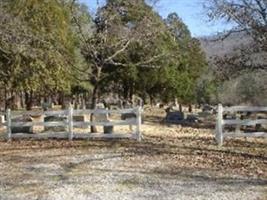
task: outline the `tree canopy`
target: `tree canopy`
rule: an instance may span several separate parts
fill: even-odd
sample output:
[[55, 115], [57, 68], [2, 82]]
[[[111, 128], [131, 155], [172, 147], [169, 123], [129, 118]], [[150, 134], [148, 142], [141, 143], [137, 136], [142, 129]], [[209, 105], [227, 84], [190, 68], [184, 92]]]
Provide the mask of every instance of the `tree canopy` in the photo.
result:
[[7, 92], [21, 91], [25, 96], [44, 96], [56, 93], [70, 95], [86, 92], [91, 96], [91, 106], [95, 107], [97, 100], [105, 95], [113, 93], [124, 99], [130, 99], [135, 95], [144, 99], [148, 98], [166, 102], [178, 98], [182, 101], [190, 103], [196, 99], [196, 82], [206, 65], [205, 57], [201, 50], [198, 40], [192, 37], [189, 30], [176, 13], [171, 13], [166, 19], [162, 19], [144, 0], [125, 1], [119, 0], [108, 0], [105, 5], [99, 8], [95, 16], [91, 16], [86, 6], [74, 0], [51, 0], [45, 1], [27, 0], [3, 0], [0, 7], [0, 52], [1, 81]]
[[22, 90], [27, 93], [34, 92], [45, 94], [54, 91], [68, 90], [70, 86], [71, 65], [73, 64], [75, 39], [71, 29], [71, 18], [67, 7], [62, 6], [58, 1], [28, 1], [12, 0], [10, 1], [4, 1], [1, 5], [1, 14], [4, 16], [0, 19], [6, 23], [1, 23], [1, 49], [3, 53], [1, 61], [1, 71], [7, 73], [2, 73], [5, 86], [11, 90]]

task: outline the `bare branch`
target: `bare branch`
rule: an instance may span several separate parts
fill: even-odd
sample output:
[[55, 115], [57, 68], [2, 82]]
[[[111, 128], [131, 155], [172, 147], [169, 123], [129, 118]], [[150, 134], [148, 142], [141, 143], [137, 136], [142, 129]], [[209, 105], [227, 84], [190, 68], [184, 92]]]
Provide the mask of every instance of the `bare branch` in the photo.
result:
[[131, 38], [130, 40], [128, 40], [124, 46], [120, 49], [118, 50], [112, 55], [104, 60], [105, 63], [108, 62], [116, 57], [120, 54], [124, 52], [127, 48], [131, 42]]

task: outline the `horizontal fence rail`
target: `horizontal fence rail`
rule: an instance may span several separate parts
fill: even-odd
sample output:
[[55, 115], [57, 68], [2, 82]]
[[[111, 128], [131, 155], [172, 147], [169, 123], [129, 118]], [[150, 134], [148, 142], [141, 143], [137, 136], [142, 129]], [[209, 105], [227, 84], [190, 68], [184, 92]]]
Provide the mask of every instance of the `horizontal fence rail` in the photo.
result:
[[[9, 109], [4, 113], [6, 121], [1, 123], [2, 126], [6, 126], [6, 134], [5, 136], [7, 140], [11, 140], [13, 138], [36, 138], [41, 139], [52, 138], [67, 139], [71, 140], [74, 138], [86, 139], [87, 138], [126, 138], [137, 139], [139, 142], [141, 139], [141, 125], [142, 121], [141, 117], [142, 113], [142, 108], [140, 107], [128, 109], [112, 110], [103, 109], [87, 110], [74, 110], [71, 106], [68, 110], [50, 111], [12, 111]], [[108, 133], [106, 134], [96, 133], [74, 133], [74, 128], [88, 127], [91, 126], [102, 126], [106, 127], [123, 126], [129, 126], [132, 131], [132, 126], [136, 126], [136, 130], [129, 134]], [[36, 134], [20, 133], [12, 134], [12, 128], [31, 127], [35, 126], [50, 127], [64, 127], [66, 131], [62, 132], [53, 132], [47, 133], [47, 132]], [[49, 121], [45, 122], [44, 118], [39, 121], [13, 121], [20, 119], [21, 116], [30, 118], [34, 116], [37, 117], [43, 116], [50, 117], [60, 117], [62, 121]], [[79, 121], [75, 121], [74, 117], [84, 116], [83, 115], [93, 116], [102, 115], [106, 117], [104, 121], [99, 120]], [[124, 120], [118, 120], [112, 121], [107, 119], [110, 114], [130, 114], [130, 116]]]
[[38, 126], [53, 127], [61, 126], [65, 126], [68, 124], [65, 122], [12, 122], [11, 125], [11, 127], [25, 127]]
[[223, 111], [228, 112], [267, 112], [267, 107], [260, 107], [244, 106], [234, 106], [232, 107], [225, 107], [224, 106]]
[[[216, 124], [216, 132], [215, 136], [216, 140], [219, 145], [222, 145], [225, 137], [263, 137], [267, 138], [267, 133], [265, 132], [243, 132], [240, 130], [241, 126], [253, 126], [266, 124], [267, 126], [267, 119], [224, 119], [223, 117], [224, 113], [232, 113], [230, 114], [237, 113], [247, 112], [252, 113], [263, 112], [267, 112], [267, 107], [259, 107], [243, 106], [223, 107], [221, 103], [218, 106], [218, 110]], [[235, 131], [233, 132], [228, 132], [224, 131], [225, 126], [229, 125], [227, 126], [235, 126]]]

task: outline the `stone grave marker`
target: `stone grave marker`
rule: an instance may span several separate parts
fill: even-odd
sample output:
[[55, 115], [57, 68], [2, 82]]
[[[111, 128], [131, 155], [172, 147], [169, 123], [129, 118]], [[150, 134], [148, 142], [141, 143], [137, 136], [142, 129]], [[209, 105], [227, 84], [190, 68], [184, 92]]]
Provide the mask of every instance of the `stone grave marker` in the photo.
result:
[[176, 123], [178, 124], [183, 122], [184, 118], [184, 114], [183, 112], [175, 111], [173, 112], [168, 112], [165, 119], [165, 122], [170, 123]]
[[[94, 117], [94, 121], [101, 122], [110, 122], [110, 120], [108, 116], [108, 114], [95, 114]], [[109, 134], [113, 133], [113, 131], [114, 127], [112, 126], [103, 126], [104, 132], [105, 134]]]

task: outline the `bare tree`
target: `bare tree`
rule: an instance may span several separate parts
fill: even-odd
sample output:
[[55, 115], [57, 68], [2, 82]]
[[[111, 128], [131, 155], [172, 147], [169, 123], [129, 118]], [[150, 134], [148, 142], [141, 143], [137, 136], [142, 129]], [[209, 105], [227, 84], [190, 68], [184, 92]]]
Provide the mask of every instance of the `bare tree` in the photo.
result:
[[[224, 56], [216, 55], [212, 57], [211, 61], [216, 78], [220, 83], [222, 91], [222, 95], [220, 99], [225, 103], [235, 103], [233, 104], [246, 103], [258, 104], [262, 93], [266, 96], [266, 87], [260, 87], [264, 85], [266, 77], [258, 75], [265, 73], [266, 75], [267, 67], [266, 63], [267, 57], [267, 0], [206, 0], [204, 5], [208, 13], [208, 16], [211, 21], [221, 21], [232, 24], [233, 28], [229, 31], [227, 31], [216, 39], [214, 39], [218, 42], [218, 40], [230, 41], [235, 42], [232, 38], [243, 38], [244, 42], [228, 52]], [[255, 97], [258, 98], [256, 102]], [[259, 90], [256, 88], [262, 88]]]
[[245, 32], [251, 36], [260, 46], [262, 49], [267, 50], [267, 0], [208, 0], [204, 5], [208, 12], [208, 15], [211, 20], [223, 20], [228, 23], [232, 23], [236, 26], [225, 35], [227, 36], [235, 32]]

